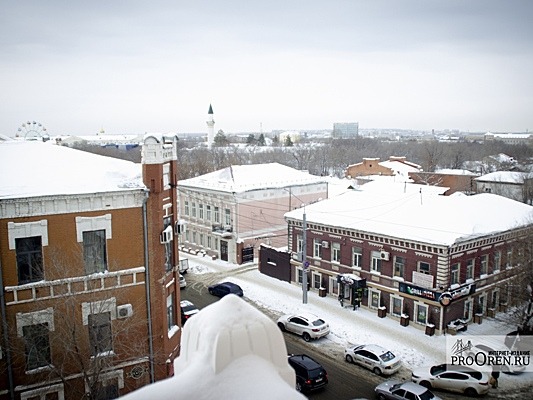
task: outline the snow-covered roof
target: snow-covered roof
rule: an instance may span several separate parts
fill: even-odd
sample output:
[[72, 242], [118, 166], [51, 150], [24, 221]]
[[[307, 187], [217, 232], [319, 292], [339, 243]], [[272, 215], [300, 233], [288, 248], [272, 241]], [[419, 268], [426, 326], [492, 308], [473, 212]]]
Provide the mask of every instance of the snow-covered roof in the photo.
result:
[[462, 169], [439, 169], [434, 172], [437, 174], [456, 175], [458, 175], [476, 176], [476, 174], [468, 170]]
[[437, 245], [450, 246], [457, 242], [504, 231], [533, 223], [533, 207], [501, 196], [491, 194], [440, 196], [426, 193], [391, 191], [386, 193], [370, 190], [353, 191], [288, 212], [284, 217], [302, 220], [305, 211], [307, 222], [361, 231]]
[[395, 174], [400, 175], [408, 175], [409, 172], [415, 172], [420, 171], [421, 167], [416, 164], [404, 161], [394, 160], [388, 160], [380, 162], [379, 161], [379, 165], [391, 169]]
[[477, 181], [489, 182], [508, 183], [519, 184], [523, 184], [525, 179], [531, 174], [523, 172], [507, 171], [497, 171], [487, 174], [486, 174], [474, 179]]
[[179, 182], [179, 187], [189, 187], [201, 189], [206, 189], [231, 193], [241, 193], [253, 190], [271, 188], [279, 188], [328, 182], [326, 178], [312, 175], [308, 173], [291, 168], [278, 163], [269, 163], [267, 164], [237, 165], [228, 167], [193, 178], [187, 179]]
[[9, 199], [53, 195], [67, 195], [119, 191], [141, 188], [145, 188], [142, 179], [142, 165], [128, 161], [107, 157], [65, 147], [34, 141], [13, 141], [11, 142], [0, 142], [0, 165], [2, 172], [0, 176], [0, 199]]

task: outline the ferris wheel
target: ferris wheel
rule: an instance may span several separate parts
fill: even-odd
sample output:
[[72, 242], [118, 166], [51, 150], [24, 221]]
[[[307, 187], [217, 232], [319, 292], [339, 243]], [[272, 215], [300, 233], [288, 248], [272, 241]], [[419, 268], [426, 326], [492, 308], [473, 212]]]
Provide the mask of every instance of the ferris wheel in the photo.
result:
[[27, 121], [21, 125], [18, 129], [16, 136], [24, 139], [25, 140], [40, 140], [45, 141], [49, 140], [49, 136], [46, 129], [42, 124], [35, 121]]

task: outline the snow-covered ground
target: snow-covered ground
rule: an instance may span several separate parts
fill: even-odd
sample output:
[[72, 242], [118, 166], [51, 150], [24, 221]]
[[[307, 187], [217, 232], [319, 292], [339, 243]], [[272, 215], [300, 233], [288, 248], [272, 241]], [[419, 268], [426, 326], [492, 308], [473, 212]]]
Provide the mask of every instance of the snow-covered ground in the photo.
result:
[[[255, 268], [251, 268], [247, 271], [235, 273], [237, 268], [243, 267], [183, 253], [180, 258], [189, 258], [189, 274], [217, 273], [217, 277], [228, 275], [223, 279], [239, 284], [243, 289], [245, 297], [260, 307], [269, 311], [273, 318], [277, 315], [306, 311], [318, 315], [330, 324], [331, 332], [328, 337], [320, 340], [320, 349], [338, 357], [342, 360], [344, 348], [351, 344], [375, 343], [390, 349], [402, 358], [405, 368], [397, 374], [397, 378], [410, 379], [410, 369], [446, 361], [445, 347], [446, 335], [427, 336], [424, 329], [419, 329], [411, 324], [406, 327], [400, 325], [399, 321], [389, 318], [379, 318], [376, 311], [363, 308], [354, 311], [351, 307], [343, 308], [335, 297], [319, 297], [317, 292], [309, 291], [307, 304], [303, 304], [301, 287], [262, 274]], [[508, 390], [515, 391], [518, 387], [533, 388], [533, 372], [519, 375], [501, 374], [499, 382], [498, 396]], [[467, 331], [469, 335], [503, 335], [513, 329], [493, 319], [485, 318], [481, 324], [470, 324]]]

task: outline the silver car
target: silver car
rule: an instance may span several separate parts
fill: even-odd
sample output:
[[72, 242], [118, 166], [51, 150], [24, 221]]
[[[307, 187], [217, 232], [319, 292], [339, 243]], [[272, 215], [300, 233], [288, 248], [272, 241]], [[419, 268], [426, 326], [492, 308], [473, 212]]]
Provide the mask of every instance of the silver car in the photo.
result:
[[301, 336], [305, 341], [309, 341], [312, 339], [317, 339], [328, 335], [330, 332], [329, 324], [315, 315], [310, 313], [303, 313], [299, 314], [290, 314], [284, 315], [278, 318], [277, 323], [278, 326], [283, 332], [288, 331]]
[[375, 391], [376, 395], [379, 400], [385, 400], [389, 399], [394, 400], [404, 400], [408, 399], [415, 400], [443, 400], [434, 394], [428, 389], [415, 383], [407, 381], [386, 381], [376, 386]]
[[379, 375], [392, 375], [400, 369], [402, 364], [400, 357], [395, 355], [390, 351], [378, 345], [372, 344], [368, 344], [366, 345], [358, 345], [346, 348], [345, 351], [345, 360], [350, 363], [358, 364], [370, 370]]
[[438, 389], [461, 393], [470, 396], [485, 394], [489, 391], [490, 387], [489, 382], [489, 375], [465, 366], [457, 366], [449, 364], [442, 364], [433, 366], [418, 368], [412, 371], [412, 381], [430, 389]]

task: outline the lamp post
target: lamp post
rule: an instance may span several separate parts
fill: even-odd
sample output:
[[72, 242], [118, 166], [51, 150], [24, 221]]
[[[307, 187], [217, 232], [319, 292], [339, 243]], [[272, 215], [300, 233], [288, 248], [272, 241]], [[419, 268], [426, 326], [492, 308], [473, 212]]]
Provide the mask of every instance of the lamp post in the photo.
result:
[[303, 230], [302, 257], [303, 272], [302, 275], [302, 283], [303, 299], [302, 297], [303, 304], [307, 304], [307, 273], [309, 264], [306, 258], [307, 236], [306, 231], [307, 233], [306, 215], [305, 206], [304, 204], [304, 209], [302, 225]]

